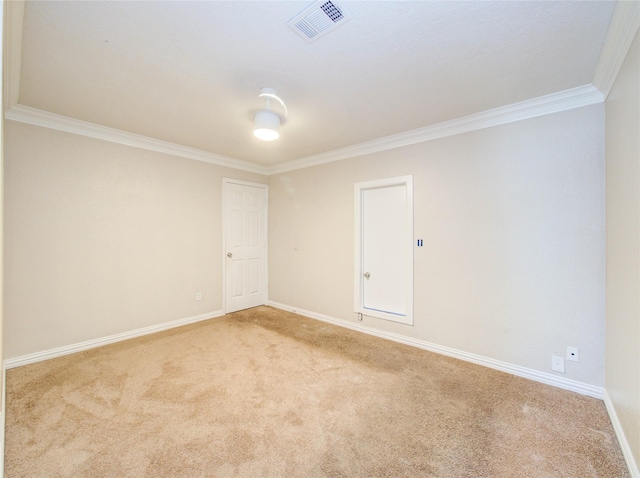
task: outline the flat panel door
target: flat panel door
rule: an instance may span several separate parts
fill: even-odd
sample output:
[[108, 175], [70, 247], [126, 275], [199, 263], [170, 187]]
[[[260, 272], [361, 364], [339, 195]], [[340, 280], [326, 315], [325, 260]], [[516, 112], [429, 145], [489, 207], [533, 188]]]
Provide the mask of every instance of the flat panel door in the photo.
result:
[[266, 186], [237, 183], [228, 180], [224, 182], [225, 190], [225, 259], [225, 312], [228, 313], [265, 304], [267, 300], [267, 248], [266, 225], [267, 213]]
[[406, 295], [407, 257], [406, 250], [407, 236], [405, 216], [406, 198], [406, 187], [402, 185], [391, 186], [364, 190], [362, 206], [363, 216], [362, 229], [363, 268], [364, 272], [363, 291], [363, 308], [399, 315], [406, 316]]
[[412, 178], [409, 176], [356, 184], [356, 252], [355, 311], [361, 314], [409, 324], [413, 324], [413, 235]]

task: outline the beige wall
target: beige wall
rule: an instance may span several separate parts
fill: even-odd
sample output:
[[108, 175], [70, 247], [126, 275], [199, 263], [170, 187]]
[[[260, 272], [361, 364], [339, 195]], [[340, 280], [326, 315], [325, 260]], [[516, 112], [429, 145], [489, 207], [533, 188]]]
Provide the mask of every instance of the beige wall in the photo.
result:
[[607, 269], [606, 388], [635, 459], [636, 463], [640, 463], [640, 40], [637, 34], [606, 102], [606, 139], [607, 233]]
[[[266, 183], [266, 177], [172, 156], [9, 121], [5, 126], [5, 250], [5, 360], [16, 357], [220, 310], [222, 306], [222, 241], [221, 222], [222, 178], [228, 177]], [[195, 294], [202, 291], [202, 301], [195, 301]]]
[[[3, 311], [4, 311], [3, 288], [3, 259], [4, 255], [3, 240], [3, 228], [4, 220], [3, 216], [4, 180], [3, 176], [4, 164], [4, 120], [0, 118], [0, 360], [4, 360], [4, 336], [3, 332], [4, 326]], [[0, 51], [4, 51], [4, 16], [5, 4], [4, 0], [0, 0], [0, 25], [2, 25], [2, 34], [0, 34]], [[4, 415], [5, 409], [5, 396], [4, 392], [0, 394], [0, 409]], [[4, 55], [2, 55], [2, 61], [0, 61], [0, 77], [4, 79]], [[0, 430], [0, 449], [4, 449], [4, 430]], [[4, 91], [0, 98], [0, 112], [4, 112]], [[4, 391], [4, 374], [0, 374], [0, 390]], [[0, 460], [0, 477], [3, 472], [3, 466]], [[4, 423], [4, 417], [1, 418], [0, 423]]]
[[[597, 105], [270, 177], [270, 300], [347, 320], [353, 320], [353, 183], [360, 181], [409, 174], [414, 175], [415, 237], [424, 239], [425, 247], [415, 250], [415, 325], [411, 327], [365, 317], [365, 325], [550, 373], [550, 355], [573, 345], [581, 348], [581, 363], [567, 363], [566, 377], [601, 387], [604, 379], [604, 213], [603, 106]], [[222, 309], [220, 187], [224, 176], [264, 183], [268, 178], [180, 158], [7, 121], [5, 225], [6, 359]], [[204, 293], [201, 303], [193, 300], [196, 291]]]
[[551, 374], [551, 353], [564, 354], [567, 345], [580, 347], [580, 363], [568, 362], [565, 377], [598, 386], [604, 386], [604, 135], [604, 106], [600, 104], [393, 150], [272, 176], [270, 180], [270, 300], [294, 307], [350, 321], [357, 321], [353, 312], [354, 182], [411, 174], [414, 179], [415, 238], [424, 238], [424, 247], [415, 249], [415, 325], [408, 326], [366, 317], [363, 324]]

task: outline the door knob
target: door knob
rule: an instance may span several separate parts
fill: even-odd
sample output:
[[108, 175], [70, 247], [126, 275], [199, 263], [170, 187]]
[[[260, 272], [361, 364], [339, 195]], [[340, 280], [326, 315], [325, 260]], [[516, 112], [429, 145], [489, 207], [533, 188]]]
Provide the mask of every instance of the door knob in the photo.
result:
[[228, 258], [232, 258], [232, 254], [233, 253], [229, 252], [226, 254]]
[[365, 278], [368, 279], [370, 278], [370, 274], [369, 272], [365, 272], [364, 275]]

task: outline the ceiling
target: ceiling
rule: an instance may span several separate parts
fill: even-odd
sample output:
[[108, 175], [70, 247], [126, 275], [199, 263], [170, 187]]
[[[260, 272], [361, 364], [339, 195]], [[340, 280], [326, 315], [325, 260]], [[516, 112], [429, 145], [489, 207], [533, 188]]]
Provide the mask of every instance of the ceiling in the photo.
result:
[[[231, 158], [268, 166], [320, 154], [592, 83], [615, 3], [610, 1], [337, 1], [353, 18], [325, 36], [309, 44], [288, 27], [286, 22], [314, 2], [290, 1], [153, 1], [135, 2], [113, 1], [26, 1], [24, 12], [19, 100], [21, 105]], [[252, 136], [252, 115], [265, 104], [257, 96], [262, 87], [275, 88], [290, 110], [278, 141], [266, 143]]]

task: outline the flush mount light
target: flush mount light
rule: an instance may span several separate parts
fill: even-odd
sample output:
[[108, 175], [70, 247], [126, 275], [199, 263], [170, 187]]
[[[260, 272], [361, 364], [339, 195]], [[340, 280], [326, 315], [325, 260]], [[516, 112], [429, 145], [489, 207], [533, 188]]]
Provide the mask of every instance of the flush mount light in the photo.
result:
[[[288, 113], [285, 103], [277, 96], [276, 90], [269, 88], [261, 88], [259, 98], [264, 99], [266, 103], [264, 108], [256, 113], [254, 117], [254, 135], [259, 139], [265, 141], [272, 141], [279, 138], [279, 128], [286, 118]], [[277, 101], [281, 106], [284, 111], [284, 117], [271, 109], [271, 100]]]

